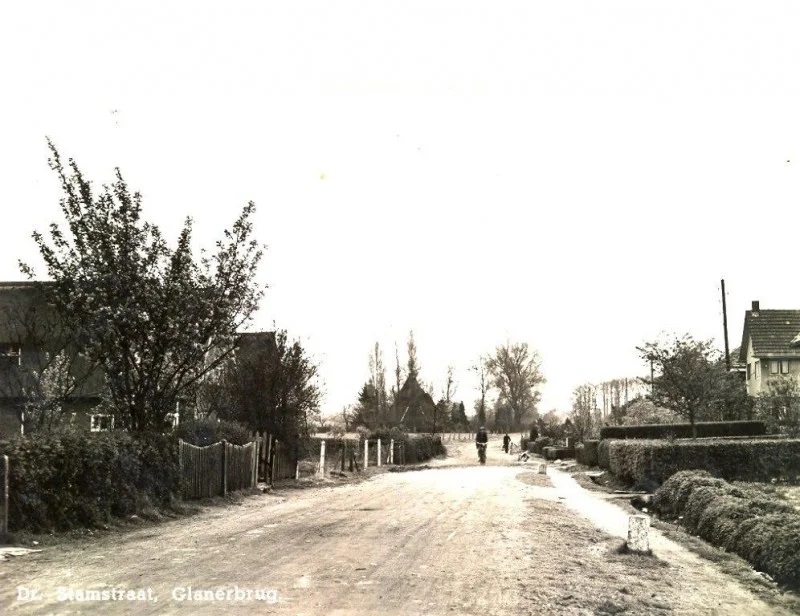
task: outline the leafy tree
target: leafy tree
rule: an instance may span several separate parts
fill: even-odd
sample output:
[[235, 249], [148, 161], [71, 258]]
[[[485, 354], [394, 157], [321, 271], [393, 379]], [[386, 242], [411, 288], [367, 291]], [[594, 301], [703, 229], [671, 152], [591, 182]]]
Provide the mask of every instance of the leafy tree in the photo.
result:
[[486, 361], [486, 368], [491, 377], [491, 384], [499, 391], [499, 400], [510, 408], [510, 428], [514, 429], [520, 426], [527, 415], [536, 416], [537, 406], [542, 394], [536, 389], [546, 381], [541, 371], [541, 361], [536, 351], [529, 348], [528, 343], [507, 343], [496, 348], [494, 353]]
[[463, 401], [453, 405], [451, 415], [451, 424], [454, 428], [459, 429], [465, 428], [470, 425], [467, 417]]
[[665, 424], [680, 423], [682, 417], [670, 409], [657, 406], [651, 400], [639, 397], [631, 401], [625, 408], [625, 413], [622, 421], [622, 425], [634, 425]]
[[290, 341], [286, 330], [279, 330], [274, 337], [274, 344], [248, 345], [247, 350], [243, 348], [221, 366], [219, 378], [212, 387], [214, 391], [212, 396], [217, 402], [213, 412], [219, 417], [236, 421], [247, 426], [254, 431], [270, 433], [285, 443], [293, 443], [306, 434], [317, 419], [322, 393], [318, 379], [318, 369], [298, 340]]
[[[253, 203], [248, 204], [210, 257], [205, 254], [196, 262], [191, 251], [192, 220], [187, 218], [174, 248], [170, 248], [155, 225], [141, 221], [141, 195], [130, 192], [118, 169], [114, 183], [96, 194], [72, 159], [65, 168], [52, 142], [50, 165], [59, 177], [63, 193], [60, 206], [67, 228], [52, 223], [48, 240], [37, 231], [33, 235], [53, 284], [46, 287], [48, 299], [90, 363], [104, 370], [119, 427], [135, 430], [161, 429], [166, 414], [175, 411], [177, 402], [189, 394], [203, 376], [224, 361], [235, 350], [238, 330], [251, 319], [264, 292], [255, 285], [255, 273], [263, 252], [252, 237]], [[21, 263], [21, 269], [33, 279], [34, 272], [29, 265]]]
[[370, 428], [376, 428], [378, 412], [378, 400], [377, 393], [374, 386], [371, 382], [367, 382], [363, 386], [358, 396], [358, 401], [354, 410], [353, 420], [353, 424], [357, 426], [364, 426]]
[[[652, 384], [652, 400], [657, 405], [671, 410], [688, 420], [693, 425], [693, 434], [696, 434], [695, 422], [702, 419], [717, 419], [723, 407], [728, 405], [727, 415], [732, 414], [737, 399], [745, 403], [742, 393], [745, 386], [726, 370], [722, 355], [709, 340], [699, 341], [687, 334], [672, 340], [649, 342], [637, 348], [643, 360], [652, 363], [655, 374]], [[736, 413], [742, 413], [741, 407]]]
[[555, 409], [552, 409], [540, 416], [537, 422], [540, 437], [547, 437], [556, 439], [564, 436], [565, 432], [563, 419]]

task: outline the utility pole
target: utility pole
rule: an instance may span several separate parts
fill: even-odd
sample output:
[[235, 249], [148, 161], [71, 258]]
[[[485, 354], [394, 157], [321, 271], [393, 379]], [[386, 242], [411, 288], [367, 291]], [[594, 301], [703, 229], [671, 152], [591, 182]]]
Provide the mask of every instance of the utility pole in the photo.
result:
[[731, 369], [731, 363], [730, 356], [728, 335], [727, 318], [726, 307], [725, 284], [724, 279], [721, 280], [722, 304], [723, 315], [724, 337], [725, 351], [726, 367], [729, 372]]

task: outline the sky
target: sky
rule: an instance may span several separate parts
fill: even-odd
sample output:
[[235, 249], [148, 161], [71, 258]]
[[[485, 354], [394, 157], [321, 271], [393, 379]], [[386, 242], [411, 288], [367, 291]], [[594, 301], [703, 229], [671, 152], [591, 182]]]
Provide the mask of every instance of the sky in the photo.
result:
[[470, 366], [505, 342], [525, 342], [540, 355], [545, 378], [540, 409], [568, 411], [575, 386], [648, 373], [635, 347], [666, 332], [713, 339], [723, 348], [721, 279], [725, 279], [731, 348], [739, 345], [745, 310], [757, 299], [763, 308], [800, 308], [797, 249], [800, 209], [800, 6], [796, 2], [720, 1], [426, 1], [74, 2], [16, 2], [4, 7], [0, 38], [3, 89], [0, 99], [0, 204], [3, 214], [0, 280], [20, 280], [19, 258], [43, 269], [30, 234], [59, 219], [59, 186], [48, 164], [47, 136], [98, 185], [112, 181], [115, 167], [143, 197], [143, 217], [174, 239], [187, 215], [194, 219], [194, 248], [211, 248], [249, 200], [256, 202], [255, 235], [267, 248], [258, 281], [270, 287], [250, 330], [286, 329], [320, 366], [326, 415], [354, 402], [369, 373], [368, 355], [378, 341], [390, 374], [397, 344], [404, 365], [409, 331], [414, 330], [422, 379], [440, 396], [449, 364], [455, 369], [456, 394], [470, 410], [479, 393]]

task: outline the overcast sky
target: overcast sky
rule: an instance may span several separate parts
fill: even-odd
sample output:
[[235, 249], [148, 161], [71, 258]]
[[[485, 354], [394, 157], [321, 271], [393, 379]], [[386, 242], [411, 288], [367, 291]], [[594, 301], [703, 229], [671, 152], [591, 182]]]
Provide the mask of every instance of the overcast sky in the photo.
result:
[[541, 409], [569, 410], [572, 390], [579, 384], [646, 373], [634, 347], [666, 331], [722, 340], [721, 278], [726, 279], [731, 347], [739, 346], [744, 312], [756, 298], [763, 308], [800, 308], [797, 255], [800, 207], [800, 5], [796, 2], [489, 1], [199, 2], [15, 2], [4, 5], [0, 41], [3, 71], [0, 101], [0, 202], [4, 218], [0, 279], [19, 279], [18, 257], [39, 264], [30, 233], [58, 219], [58, 184], [47, 163], [46, 135], [98, 185], [112, 180], [115, 166], [143, 196], [144, 216], [174, 238], [185, 216], [194, 217], [196, 247], [210, 247], [250, 199], [257, 203], [256, 236], [269, 247], [259, 277], [270, 288], [252, 329], [284, 328], [302, 341], [321, 366], [328, 413], [352, 402], [369, 375], [368, 354], [378, 340], [392, 369], [396, 341], [404, 364], [407, 333], [414, 329], [422, 377], [440, 393], [448, 363], [455, 366], [459, 398], [471, 409], [478, 392], [467, 368], [501, 342], [524, 342], [540, 352], [547, 381]]

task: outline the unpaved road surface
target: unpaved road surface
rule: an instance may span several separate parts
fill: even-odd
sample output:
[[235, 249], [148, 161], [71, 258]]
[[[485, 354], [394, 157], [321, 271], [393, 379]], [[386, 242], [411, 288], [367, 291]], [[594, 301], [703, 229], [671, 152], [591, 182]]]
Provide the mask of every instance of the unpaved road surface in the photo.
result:
[[246, 613], [310, 615], [443, 614], [788, 614], [779, 604], [763, 602], [713, 566], [672, 545], [662, 558], [615, 553], [620, 541], [611, 530], [589, 520], [547, 477], [517, 464], [492, 440], [487, 467], [474, 466], [475, 446], [449, 442], [451, 457], [425, 470], [379, 474], [362, 483], [305, 490], [277, 490], [277, 494], [248, 497], [241, 505], [208, 510], [196, 516], [89, 541], [46, 547], [41, 552], [0, 562], [0, 614], [227, 614]]

